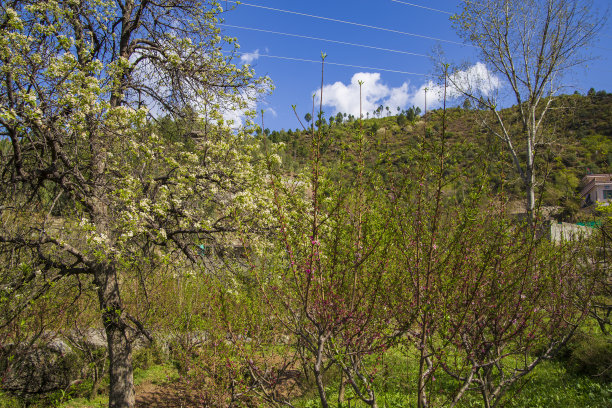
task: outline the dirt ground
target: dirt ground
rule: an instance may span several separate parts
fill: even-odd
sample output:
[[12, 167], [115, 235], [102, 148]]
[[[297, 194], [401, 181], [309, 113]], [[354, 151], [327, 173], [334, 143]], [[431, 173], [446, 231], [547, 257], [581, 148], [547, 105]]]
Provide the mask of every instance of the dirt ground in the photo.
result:
[[189, 395], [189, 392], [180, 384], [173, 383], [162, 385], [157, 385], [149, 383], [145, 383], [136, 388], [136, 408], [201, 408], [205, 407], [195, 396]]
[[[160, 385], [149, 382], [145, 382], [136, 387], [136, 408], [208, 408], [209, 406], [197, 393], [189, 389], [183, 384], [179, 382], [173, 382]], [[303, 394], [303, 390], [299, 383], [300, 372], [296, 370], [287, 370], [284, 378], [275, 390], [276, 396], [282, 399], [289, 397], [292, 398]]]

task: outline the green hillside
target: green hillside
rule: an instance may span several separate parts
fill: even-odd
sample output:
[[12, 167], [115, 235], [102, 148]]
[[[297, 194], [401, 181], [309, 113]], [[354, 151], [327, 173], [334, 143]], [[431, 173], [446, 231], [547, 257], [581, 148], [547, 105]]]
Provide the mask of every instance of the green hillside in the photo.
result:
[[[612, 93], [590, 91], [588, 95], [563, 95], [552, 102], [543, 136], [545, 143], [537, 147], [538, 180], [543, 184], [540, 188], [541, 206], [563, 206], [560, 218], [571, 220], [582, 217], [577, 213], [580, 206], [579, 181], [586, 173], [612, 173]], [[392, 165], [407, 163], [411, 158], [419, 155], [419, 143], [441, 138], [442, 110], [438, 109], [416, 117], [413, 111], [405, 111], [397, 115], [364, 119], [362, 124], [351, 115], [337, 115], [321, 122], [321, 130], [325, 135], [322, 151], [324, 160], [329, 164], [340, 162], [348, 142], [361, 128], [368, 140], [370, 163], [381, 164], [381, 160]], [[454, 107], [447, 110], [446, 137], [449, 147], [449, 160], [455, 164], [454, 169], [459, 172], [470, 171], [468, 163], [485, 160], [494, 191], [504, 190], [512, 199], [521, 200], [522, 185], [503, 143], [482, 123], [493, 121], [488, 112]], [[311, 129], [277, 130], [271, 131], [267, 129], [258, 136], [266, 143], [285, 143], [283, 162], [288, 172], [296, 171], [304, 166], [309, 160]], [[521, 129], [515, 106], [502, 111], [503, 117], [511, 123], [513, 134], [520, 134]], [[456, 185], [450, 192], [460, 193], [462, 185]], [[470, 180], [470, 174], [462, 174], [461, 180]], [[520, 137], [518, 147], [520, 151]]]

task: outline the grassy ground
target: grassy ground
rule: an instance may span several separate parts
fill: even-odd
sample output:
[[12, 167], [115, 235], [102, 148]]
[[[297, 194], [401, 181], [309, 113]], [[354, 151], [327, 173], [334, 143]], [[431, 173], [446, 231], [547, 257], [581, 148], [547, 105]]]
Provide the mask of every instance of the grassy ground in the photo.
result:
[[[562, 362], [544, 362], [519, 386], [509, 392], [504, 406], [514, 408], [612, 408], [612, 383], [599, 382], [588, 377], [569, 374]], [[409, 408], [415, 406], [414, 381], [406, 382], [406, 369], [405, 358], [399, 353], [390, 352], [386, 359], [382, 374], [376, 388], [380, 408]], [[27, 404], [0, 392], [0, 408], [43, 407], [82, 408], [104, 408], [109, 404], [106, 395], [100, 395], [90, 400], [81, 396], [86, 394], [91, 384], [84, 383], [67, 393], [57, 392], [37, 401], [30, 400]], [[172, 384], [178, 377], [176, 369], [170, 365], [156, 364], [144, 369], [136, 369], [134, 377], [138, 395], [149, 394], [161, 390], [165, 393], [172, 392], [181, 393], [181, 387], [173, 388]], [[447, 406], [446, 390], [455, 388], [456, 384], [450, 378], [439, 374], [430, 391], [430, 398], [434, 406]], [[304, 396], [295, 402], [296, 406], [302, 408], [320, 408], [315, 389], [308, 389]], [[465, 408], [483, 407], [480, 397], [477, 393], [465, 395], [458, 407]], [[344, 407], [356, 408], [367, 407], [353, 398], [351, 390], [347, 388]], [[330, 390], [329, 399], [336, 408], [337, 394]], [[410, 368], [408, 375], [414, 375], [414, 370]], [[106, 390], [107, 384], [102, 384], [101, 390]]]
[[[515, 387], [507, 394], [504, 407], [524, 408], [612, 408], [612, 384], [599, 382], [584, 376], [578, 376], [568, 373], [562, 363], [552, 361], [541, 364], [519, 387]], [[416, 393], [410, 389], [408, 384], [401, 384], [395, 381], [383, 380], [384, 384], [379, 385], [377, 397], [380, 408], [407, 408], [416, 406]], [[448, 406], [448, 401], [445, 391], [453, 389], [457, 386], [451, 379], [443, 375], [438, 375], [429, 395], [433, 406]], [[458, 406], [462, 408], [474, 408], [484, 406], [479, 394], [473, 393], [465, 395]], [[317, 408], [321, 406], [315, 393], [310, 391], [300, 401], [296, 401], [296, 406], [302, 408]], [[365, 408], [366, 405], [355, 400], [351, 392], [347, 389], [344, 407], [354, 408]], [[337, 407], [337, 393], [331, 392], [328, 399], [332, 402], [332, 407]]]

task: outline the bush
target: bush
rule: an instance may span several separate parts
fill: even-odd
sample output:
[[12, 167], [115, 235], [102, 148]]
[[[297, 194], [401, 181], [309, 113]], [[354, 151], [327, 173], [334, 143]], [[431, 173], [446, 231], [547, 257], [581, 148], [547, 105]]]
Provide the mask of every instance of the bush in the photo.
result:
[[398, 115], [396, 121], [397, 119], [397, 124], [401, 127], [405, 126], [408, 121], [404, 115]]
[[599, 334], [594, 334], [580, 333], [569, 344], [564, 354], [567, 359], [566, 363], [568, 371], [577, 374], [587, 375], [600, 380], [609, 382], [612, 381], [612, 338]]
[[15, 408], [22, 407], [23, 405], [17, 398], [4, 393], [0, 390], [0, 408]]
[[160, 347], [155, 344], [148, 347], [144, 347], [134, 352], [133, 359], [134, 368], [135, 367], [145, 370], [149, 369], [152, 366], [161, 364], [167, 361], [168, 357]]

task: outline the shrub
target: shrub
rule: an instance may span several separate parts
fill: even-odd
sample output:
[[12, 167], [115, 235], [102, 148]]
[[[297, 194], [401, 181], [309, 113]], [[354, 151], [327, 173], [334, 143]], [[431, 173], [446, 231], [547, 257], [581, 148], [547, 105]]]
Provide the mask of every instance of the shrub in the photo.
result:
[[566, 353], [567, 359], [566, 363], [568, 371], [577, 374], [588, 375], [594, 378], [608, 382], [612, 381], [612, 337], [599, 334], [593, 334], [581, 333], [568, 345], [568, 349]]
[[144, 370], [148, 369], [152, 366], [164, 363], [168, 359], [164, 352], [161, 348], [155, 345], [150, 346], [142, 348], [135, 351], [133, 356], [134, 366]]
[[0, 391], [0, 408], [14, 408], [21, 407], [23, 406], [17, 398], [7, 395], [7, 394]]

